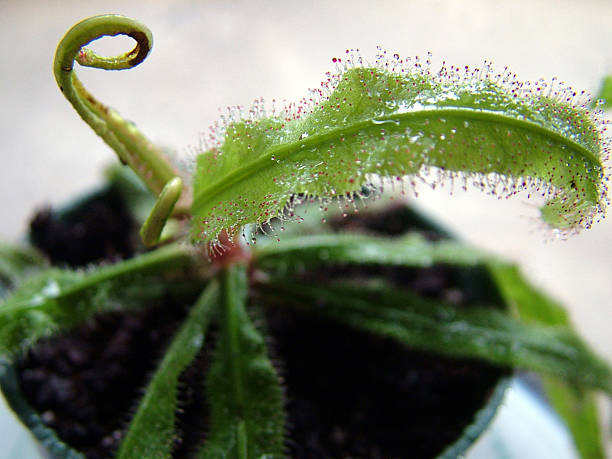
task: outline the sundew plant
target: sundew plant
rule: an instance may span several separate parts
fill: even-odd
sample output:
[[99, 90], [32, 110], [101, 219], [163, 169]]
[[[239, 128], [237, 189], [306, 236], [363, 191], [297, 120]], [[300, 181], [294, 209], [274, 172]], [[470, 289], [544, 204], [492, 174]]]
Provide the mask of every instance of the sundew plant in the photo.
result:
[[[146, 307], [147, 300], [186, 283], [203, 291], [164, 354], [122, 438], [117, 457], [169, 457], [173, 450], [180, 375], [205, 345], [210, 324], [219, 328], [214, 357], [202, 387], [210, 407], [209, 428], [196, 457], [283, 457], [288, 442], [282, 384], [268, 353], [264, 332], [252, 315], [290, 293], [300, 309], [323, 303], [316, 313], [352, 327], [394, 340], [409, 347], [442, 355], [473, 358], [510, 368], [521, 368], [539, 372], [550, 401], [567, 423], [583, 457], [604, 457], [592, 391], [612, 392], [612, 371], [572, 330], [566, 313], [558, 304], [528, 284], [515, 266], [448, 238], [432, 241], [415, 232], [395, 238], [331, 232], [324, 223], [329, 215], [354, 213], [383, 192], [408, 193], [418, 182], [475, 188], [502, 198], [524, 191], [540, 201], [542, 221], [555, 232], [567, 235], [589, 227], [606, 213], [608, 179], [604, 164], [610, 148], [605, 121], [586, 93], [577, 91], [555, 79], [524, 83], [506, 68], [498, 72], [488, 61], [479, 69], [445, 64], [435, 70], [429, 60], [382, 52], [370, 63], [352, 49], [333, 59], [337, 69], [300, 102], [279, 107], [257, 99], [250, 108], [233, 108], [204, 136], [192, 167], [179, 169], [133, 125], [88, 92], [74, 73], [74, 64], [110, 70], [130, 69], [145, 60], [153, 41], [147, 27], [126, 17], [107, 15], [86, 19], [69, 30], [58, 46], [53, 71], [61, 91], [81, 116], [157, 198], [142, 226], [141, 238], [149, 249], [127, 260], [82, 270], [52, 268], [30, 248], [1, 246], [0, 279], [13, 290], [0, 305], [0, 356], [9, 366], [41, 339], [83, 323], [99, 312]], [[384, 266], [425, 267], [439, 264], [460, 267], [482, 266], [490, 274], [504, 302], [502, 310], [482, 303], [465, 310], [446, 301], [423, 298], [382, 280], [366, 284], [334, 279], [312, 286], [300, 279], [299, 272], [334, 266]], [[127, 35], [137, 41], [134, 50], [116, 57], [101, 57], [84, 46], [102, 36]], [[313, 208], [318, 217], [295, 230], [305, 218], [302, 211]], [[143, 197], [134, 208], [152, 200]]]

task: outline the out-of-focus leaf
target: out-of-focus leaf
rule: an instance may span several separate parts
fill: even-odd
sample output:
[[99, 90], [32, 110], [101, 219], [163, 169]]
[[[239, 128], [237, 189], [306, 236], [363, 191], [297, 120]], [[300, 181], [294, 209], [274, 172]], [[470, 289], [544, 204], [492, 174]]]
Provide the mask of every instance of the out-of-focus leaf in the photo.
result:
[[192, 254], [186, 247], [176, 246], [169, 246], [113, 265], [105, 266], [88, 272], [54, 269], [45, 270], [23, 282], [15, 291], [0, 304], [0, 355], [9, 359], [22, 352], [41, 338], [48, 336], [62, 329], [67, 329], [83, 322], [98, 312], [138, 307], [170, 290], [184, 286], [184, 281], [171, 279], [164, 280], [162, 273], [173, 273], [193, 262]]
[[[548, 375], [542, 375], [542, 381], [543, 387], [552, 405], [566, 423], [571, 432], [577, 448], [584, 459], [604, 459], [605, 455], [602, 443], [600, 427], [595, 397], [592, 391], [575, 382], [569, 381], [562, 375], [555, 377]], [[516, 266], [498, 263], [491, 263], [490, 269], [500, 288], [501, 293], [516, 313], [521, 321], [525, 323], [552, 326], [571, 334], [571, 327], [567, 313], [560, 305], [526, 282]]]
[[287, 278], [262, 284], [260, 288], [272, 297], [282, 295], [284, 299], [292, 298], [298, 306], [365, 330], [400, 341], [413, 348], [449, 355], [477, 358], [504, 366], [525, 368], [561, 377], [574, 383], [600, 389], [612, 394], [612, 371], [606, 363], [593, 354], [577, 336], [566, 328], [522, 324], [502, 311], [491, 308], [475, 307], [463, 308], [424, 298], [388, 285], [339, 284], [313, 285]]

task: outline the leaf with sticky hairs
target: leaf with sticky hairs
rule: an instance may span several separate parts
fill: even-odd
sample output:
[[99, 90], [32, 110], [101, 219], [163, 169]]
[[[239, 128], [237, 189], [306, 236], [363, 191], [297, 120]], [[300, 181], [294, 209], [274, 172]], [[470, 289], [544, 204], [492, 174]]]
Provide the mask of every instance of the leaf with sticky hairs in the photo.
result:
[[542, 82], [530, 84], [520, 82], [508, 72], [494, 75], [490, 70], [466, 77], [457, 69], [444, 67], [435, 75], [421, 68], [407, 69], [398, 59], [396, 68], [380, 65], [371, 68], [350, 65], [338, 76], [329, 78], [324, 90], [306, 106], [290, 107], [280, 114], [265, 117], [265, 110], [256, 104], [248, 118], [228, 120], [216, 145], [198, 156], [194, 183], [193, 224], [192, 235], [195, 240], [216, 242], [221, 231], [237, 232], [242, 225], [253, 223], [264, 224], [274, 217], [292, 218], [295, 203], [311, 198], [326, 202], [336, 198], [352, 201], [363, 196], [365, 189], [378, 190], [387, 182], [409, 187], [418, 179], [434, 185], [443, 180], [474, 184], [487, 192], [503, 197], [525, 190], [544, 199], [540, 215], [549, 226], [568, 232], [590, 226], [593, 220], [604, 212], [606, 187], [603, 163], [608, 154], [609, 145], [603, 134], [605, 123], [584, 104], [571, 89]]
[[38, 251], [31, 247], [25, 246], [0, 243], [0, 298], [4, 293], [5, 289], [13, 288], [21, 281], [38, 270], [45, 268], [47, 263], [43, 256]]

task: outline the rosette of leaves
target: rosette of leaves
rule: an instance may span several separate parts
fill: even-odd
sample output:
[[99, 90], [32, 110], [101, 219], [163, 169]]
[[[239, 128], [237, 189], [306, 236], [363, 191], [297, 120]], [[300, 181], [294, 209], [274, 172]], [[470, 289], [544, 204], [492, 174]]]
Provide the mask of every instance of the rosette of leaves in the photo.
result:
[[[174, 179], [182, 174], [131, 125], [90, 95], [73, 73], [73, 62], [106, 69], [126, 69], [142, 61], [150, 48], [150, 32], [138, 22], [115, 16], [101, 16], [78, 23], [59, 45], [55, 69], [60, 88], [81, 115], [159, 197], [144, 226], [145, 242], [155, 242], [168, 218], [173, 222], [162, 246], [124, 261], [80, 271], [47, 267], [32, 250], [5, 246], [0, 253], [0, 277], [12, 289], [0, 307], [0, 357], [13, 362], [40, 339], [74, 327], [105, 311], [145, 307], [147, 300], [182, 285], [198, 283], [202, 291], [166, 351], [148, 385], [123, 438], [117, 457], [170, 457], [173, 450], [180, 375], [207, 343], [211, 323], [219, 330], [213, 357], [203, 388], [210, 407], [209, 429], [195, 457], [283, 457], [287, 440], [282, 385], [267, 348], [259, 310], [290, 294], [293, 306], [417, 349], [454, 357], [469, 357], [511, 368], [523, 368], [541, 373], [550, 400], [567, 422], [583, 457], [603, 457], [592, 391], [612, 392], [611, 369], [573, 332], [563, 308], [525, 281], [515, 266], [445, 237], [429, 240], [419, 233], [390, 237], [330, 232], [317, 218], [293, 229], [286, 220], [304, 220], [298, 216], [300, 204], [347, 209], [392, 182], [405, 187], [415, 180], [468, 182], [503, 197], [525, 189], [543, 196], [542, 218], [550, 227], [566, 232], [589, 226], [605, 212], [606, 178], [603, 163], [609, 151], [603, 122], [573, 90], [550, 83], [523, 84], [507, 71], [496, 73], [490, 68], [467, 70], [444, 66], [434, 74], [425, 63], [381, 55], [374, 65], [364, 64], [358, 56], [341, 62], [340, 74], [331, 77], [305, 104], [267, 113], [259, 103], [243, 118], [238, 111], [215, 128], [209, 148], [198, 156], [191, 190]], [[383, 279], [361, 283], [337, 278], [315, 284], [302, 280], [300, 273], [346, 266], [426, 267], [436, 265], [487, 269], [506, 308], [490, 308], [485, 303], [464, 310], [443, 299], [424, 298]], [[95, 38], [123, 33], [131, 36], [139, 43], [133, 51], [117, 58], [103, 58], [82, 47]], [[207, 248], [168, 242], [188, 238], [188, 233]], [[264, 235], [279, 232], [281, 225], [287, 229], [280, 242]], [[145, 192], [131, 204], [141, 210]], [[241, 234], [257, 244], [244, 245]]]

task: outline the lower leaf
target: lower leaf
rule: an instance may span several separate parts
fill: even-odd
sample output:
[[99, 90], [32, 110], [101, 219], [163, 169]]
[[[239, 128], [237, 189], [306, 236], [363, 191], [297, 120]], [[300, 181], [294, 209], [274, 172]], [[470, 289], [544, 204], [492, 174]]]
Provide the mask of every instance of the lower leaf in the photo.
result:
[[[570, 384], [562, 378], [550, 376], [543, 376], [542, 381], [544, 390], [548, 397], [551, 404], [566, 423], [571, 432], [577, 448], [584, 459], [605, 459], [600, 430], [600, 426], [594, 394], [586, 388]], [[562, 327], [569, 330], [571, 326], [566, 312], [559, 305], [525, 281], [516, 267], [499, 263], [491, 263], [489, 269], [496, 280], [507, 303], [511, 305], [522, 322], [528, 323]]]
[[148, 299], [153, 299], [166, 292], [184, 289], [193, 290], [193, 282], [186, 281], [166, 280], [159, 274], [175, 272], [179, 268], [186, 266], [192, 262], [191, 252], [182, 247], [170, 246], [112, 265], [103, 267], [87, 273], [78, 271], [55, 269], [47, 269], [23, 282], [4, 302], [0, 303], [0, 355], [10, 360], [42, 338], [49, 336], [58, 331], [70, 328], [84, 322], [96, 313], [141, 306]]
[[251, 321], [246, 310], [247, 279], [245, 266], [230, 266], [223, 275], [221, 327], [218, 345], [206, 382], [207, 396], [211, 407], [210, 418], [211, 428], [206, 442], [198, 454], [198, 458], [284, 458], [284, 424], [283, 397], [278, 376], [267, 355], [264, 339]]
[[254, 257], [259, 268], [278, 272], [282, 275], [333, 263], [338, 264], [361, 264], [414, 267], [428, 267], [438, 263], [457, 266], [474, 266], [481, 263], [489, 257], [473, 248], [452, 240], [443, 240], [435, 243], [426, 240], [420, 233], [406, 233], [403, 237], [386, 238], [357, 234], [323, 234], [284, 238], [281, 244], [264, 241], [253, 249]]
[[170, 346], [151, 381], [134, 417], [118, 453], [117, 458], [171, 457], [172, 448], [175, 437], [174, 425], [177, 406], [178, 383], [181, 373], [193, 360], [204, 344], [205, 333], [212, 315], [215, 311], [218, 303], [219, 289], [217, 281], [212, 281], [194, 306]]
[[314, 312], [365, 330], [400, 341], [413, 348], [454, 356], [478, 358], [496, 364], [513, 367], [521, 367], [561, 377], [576, 384], [601, 389], [612, 395], [612, 372], [606, 363], [593, 354], [579, 338], [568, 329], [522, 324], [515, 319], [497, 310], [479, 307], [459, 308], [441, 302], [425, 299], [389, 286], [369, 286], [337, 283], [333, 284], [312, 286], [292, 280], [266, 283], [260, 287], [263, 291], [273, 297], [280, 294], [286, 299], [288, 295], [295, 300], [297, 306], [309, 308]]

